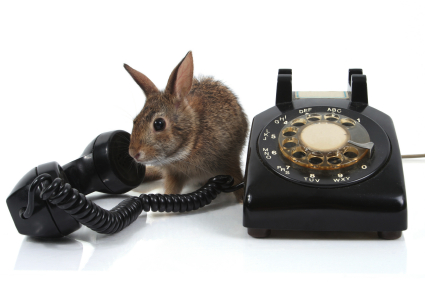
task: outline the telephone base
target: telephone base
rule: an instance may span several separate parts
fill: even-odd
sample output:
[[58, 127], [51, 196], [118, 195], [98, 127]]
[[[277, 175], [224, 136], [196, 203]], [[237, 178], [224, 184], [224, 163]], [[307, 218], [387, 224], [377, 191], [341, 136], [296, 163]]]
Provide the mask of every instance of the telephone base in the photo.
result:
[[396, 239], [401, 237], [402, 231], [407, 229], [407, 209], [406, 192], [400, 151], [393, 122], [389, 116], [369, 106], [367, 96], [366, 78], [357, 68], [349, 71], [349, 91], [339, 93], [305, 93], [292, 91], [291, 70], [279, 70], [276, 105], [254, 117], [252, 124], [246, 165], [243, 225], [248, 228], [248, 234], [256, 238], [268, 237], [270, 230], [283, 230], [341, 232], [378, 232], [378, 236], [383, 239]]
[[252, 228], [248, 228], [247, 231], [249, 235], [255, 238], [265, 238], [270, 236], [271, 232], [271, 230], [270, 229]]

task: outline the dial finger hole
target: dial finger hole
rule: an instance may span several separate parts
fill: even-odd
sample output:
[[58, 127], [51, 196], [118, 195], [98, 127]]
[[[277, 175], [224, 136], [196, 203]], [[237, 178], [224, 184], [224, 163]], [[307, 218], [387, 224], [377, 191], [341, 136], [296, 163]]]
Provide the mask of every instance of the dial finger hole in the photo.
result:
[[292, 137], [285, 139], [283, 142], [282, 146], [287, 149], [293, 148], [294, 147], [298, 145], [298, 139]]
[[294, 126], [300, 127], [306, 124], [308, 122], [304, 119], [295, 119], [292, 123], [293, 127]]
[[319, 114], [307, 114], [306, 118], [310, 121], [317, 121], [321, 119], [321, 115]]
[[298, 128], [294, 127], [289, 127], [285, 129], [282, 132], [284, 136], [289, 137], [296, 135], [298, 131]]
[[357, 157], [359, 153], [357, 149], [353, 147], [349, 146], [351, 147], [346, 147], [344, 150], [344, 151], [343, 155], [348, 158], [351, 159], [353, 159]]
[[324, 116], [327, 121], [329, 121], [333, 122], [339, 120], [339, 115], [333, 114], [333, 113], [331, 114], [327, 114]]
[[333, 164], [331, 165], [336, 165], [341, 163], [342, 161], [340, 158], [336, 157], [332, 157], [328, 159], [328, 163]]
[[342, 158], [341, 154], [340, 154], [336, 152], [332, 152], [328, 154], [327, 158], [327, 162], [332, 165], [338, 165], [342, 163]]
[[356, 121], [350, 118], [344, 118], [342, 119], [341, 120], [341, 124], [347, 127], [351, 127], [355, 125], [356, 123]]
[[302, 148], [297, 148], [293, 151], [292, 156], [295, 158], [299, 159], [303, 159], [307, 154]]
[[310, 155], [309, 153], [308, 159], [309, 163], [313, 165], [317, 165], [323, 163], [324, 159], [323, 155], [319, 153], [311, 153]]

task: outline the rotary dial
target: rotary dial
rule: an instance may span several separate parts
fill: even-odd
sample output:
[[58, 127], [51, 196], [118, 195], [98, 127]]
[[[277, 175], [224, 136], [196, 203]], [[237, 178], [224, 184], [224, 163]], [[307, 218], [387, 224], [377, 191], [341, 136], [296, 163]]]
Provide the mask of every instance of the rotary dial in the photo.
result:
[[340, 114], [319, 112], [317, 113], [305, 114], [291, 120], [281, 130], [279, 136], [279, 147], [284, 156], [296, 164], [306, 167], [322, 170], [332, 170], [353, 165], [364, 157], [373, 147], [368, 133], [364, 127], [353, 119]]

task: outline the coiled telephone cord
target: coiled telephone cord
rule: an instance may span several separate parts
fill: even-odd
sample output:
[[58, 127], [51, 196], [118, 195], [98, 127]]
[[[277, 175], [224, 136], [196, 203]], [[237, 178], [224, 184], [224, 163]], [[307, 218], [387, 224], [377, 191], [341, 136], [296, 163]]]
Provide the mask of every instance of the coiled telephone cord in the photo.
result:
[[199, 189], [191, 193], [185, 194], [170, 195], [162, 194], [142, 194], [138, 197], [133, 197], [126, 199], [110, 210], [105, 210], [87, 198], [76, 189], [71, 187], [70, 183], [65, 183], [61, 178], [57, 178], [52, 181], [52, 177], [46, 173], [40, 175], [34, 179], [29, 189], [28, 206], [20, 215], [24, 218], [28, 218], [32, 215], [34, 208], [34, 202], [35, 192], [40, 186], [41, 190], [40, 196], [43, 200], [47, 200], [67, 213], [80, 223], [99, 233], [106, 234], [113, 234], [122, 230], [134, 222], [143, 211], [174, 212], [187, 212], [201, 208], [209, 204], [222, 192], [233, 192], [244, 187], [244, 182], [232, 187], [234, 181], [231, 176], [221, 175], [209, 179], [208, 182]]

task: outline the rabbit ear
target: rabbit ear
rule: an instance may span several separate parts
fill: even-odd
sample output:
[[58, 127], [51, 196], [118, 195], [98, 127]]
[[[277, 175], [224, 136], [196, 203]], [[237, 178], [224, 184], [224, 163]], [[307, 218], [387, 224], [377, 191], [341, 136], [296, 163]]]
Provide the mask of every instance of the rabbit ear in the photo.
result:
[[128, 64], [124, 64], [124, 67], [132, 77], [137, 84], [141, 87], [146, 96], [146, 97], [154, 93], [158, 93], [159, 91], [155, 85], [154, 85], [150, 79], [143, 74], [127, 65]]
[[186, 55], [184, 59], [178, 64], [171, 74], [169, 78], [165, 92], [174, 95], [179, 98], [188, 94], [192, 86], [193, 74], [193, 60], [192, 53], [190, 50]]

